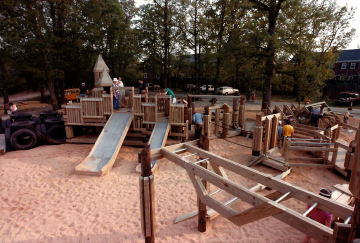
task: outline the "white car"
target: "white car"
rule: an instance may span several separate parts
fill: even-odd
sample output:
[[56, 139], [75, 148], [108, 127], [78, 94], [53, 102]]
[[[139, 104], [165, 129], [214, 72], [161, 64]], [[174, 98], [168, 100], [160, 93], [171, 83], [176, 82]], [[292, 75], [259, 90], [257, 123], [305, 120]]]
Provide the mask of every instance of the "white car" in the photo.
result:
[[[208, 85], [208, 90], [209, 92], [213, 92], [214, 90], [214, 86], [212, 85]], [[201, 86], [201, 90], [202, 92], [206, 92], [206, 85], [202, 85], [204, 86]]]
[[219, 87], [217, 90], [217, 94], [220, 95], [230, 95], [232, 94], [237, 95], [239, 94], [239, 90], [228, 86], [221, 86], [223, 87]]

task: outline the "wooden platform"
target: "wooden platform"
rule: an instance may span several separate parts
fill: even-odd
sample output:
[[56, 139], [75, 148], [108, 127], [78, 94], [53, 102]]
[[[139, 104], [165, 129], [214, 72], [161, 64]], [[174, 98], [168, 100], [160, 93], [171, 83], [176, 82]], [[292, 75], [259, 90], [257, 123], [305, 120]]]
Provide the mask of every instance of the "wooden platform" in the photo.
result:
[[5, 134], [0, 134], [0, 155], [4, 155], [6, 151], [6, 145], [5, 138]]
[[[345, 177], [347, 177], [348, 176], [348, 172], [345, 171], [344, 162], [345, 164], [345, 157], [347, 152], [348, 151], [341, 147], [340, 148], [339, 146], [338, 151], [335, 164], [334, 169], [340, 173]], [[345, 141], [341, 139], [338, 139], [337, 142], [341, 143], [347, 146], [348, 146], [348, 143]], [[332, 152], [330, 152], [329, 155], [330, 159], [332, 156]]]
[[80, 174], [94, 175], [101, 176], [108, 172], [113, 165], [124, 140], [131, 123], [133, 119], [133, 114], [129, 113], [115, 113], [111, 115], [111, 116], [87, 158], [79, 165], [75, 167], [75, 173]]

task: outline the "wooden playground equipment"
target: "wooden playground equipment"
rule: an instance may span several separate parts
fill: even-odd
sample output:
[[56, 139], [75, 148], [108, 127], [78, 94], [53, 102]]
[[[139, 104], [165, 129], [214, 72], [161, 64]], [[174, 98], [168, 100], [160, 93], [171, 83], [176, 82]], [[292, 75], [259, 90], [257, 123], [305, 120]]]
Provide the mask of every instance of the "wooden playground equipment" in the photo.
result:
[[[208, 152], [209, 136], [202, 136], [200, 141], [178, 144], [150, 151], [148, 147], [143, 150], [140, 160], [144, 167], [153, 159], [165, 158], [186, 170], [199, 198], [198, 208], [198, 229], [202, 232], [206, 231], [206, 216], [208, 207], [238, 226], [244, 225], [271, 216], [322, 242], [343, 242], [344, 234], [349, 238], [349, 232], [352, 227], [353, 217], [359, 213], [351, 207], [323, 197], [281, 180], [283, 173], [276, 177], [271, 176]], [[154, 201], [155, 191], [153, 181], [153, 175], [143, 175], [140, 179], [140, 194], [142, 227], [146, 242], [153, 242], [155, 234], [155, 214]], [[309, 218], [308, 213], [315, 208], [326, 211], [344, 220], [344, 223], [337, 223], [334, 230]], [[223, 169], [228, 170], [258, 183], [258, 186], [248, 189], [229, 180]], [[305, 203], [311, 207], [303, 212], [296, 212], [280, 203], [291, 198]], [[239, 212], [228, 206], [238, 199], [246, 202], [253, 207]], [[222, 191], [233, 195], [233, 199], [224, 203], [214, 198], [213, 195]], [[263, 185], [276, 191], [265, 196], [255, 193]], [[187, 160], [191, 156], [197, 156], [198, 160], [194, 163]], [[355, 189], [359, 190], [359, 176], [357, 173], [356, 180]], [[210, 184], [217, 187], [217, 191], [209, 192]], [[359, 160], [359, 145], [357, 145], [356, 155]], [[183, 152], [191, 153], [181, 157]], [[355, 185], [350, 183], [349, 188]], [[358, 191], [353, 195], [359, 195]]]
[[[143, 139], [149, 137], [148, 141], [127, 143], [135, 146], [146, 146], [139, 156], [140, 165], [136, 170], [141, 173], [139, 181], [140, 195], [141, 225], [146, 242], [155, 242], [155, 190], [153, 173], [160, 159], [165, 158], [185, 169], [197, 193], [198, 199], [198, 210], [179, 217], [176, 222], [198, 215], [198, 229], [202, 232], [206, 232], [206, 221], [221, 215], [238, 226], [244, 225], [271, 216], [318, 240], [328, 242], [346, 242], [345, 237], [360, 238], [355, 228], [359, 222], [359, 129], [350, 127], [356, 131], [356, 149], [338, 140], [340, 132], [340, 118], [330, 110], [326, 113], [327, 128], [313, 128], [306, 125], [309, 113], [305, 106], [298, 110], [294, 105], [275, 108], [275, 115], [268, 106], [257, 115], [255, 120], [245, 119], [245, 101], [242, 96], [224, 97], [208, 95], [188, 95], [187, 100], [178, 99], [179, 103], [173, 104], [170, 96], [153, 96], [134, 94], [134, 87], [111, 87], [111, 81], [106, 64], [100, 55], [94, 68], [95, 86], [92, 97], [81, 98], [79, 103], [65, 106], [63, 111], [67, 137], [73, 138], [73, 126], [95, 126], [103, 129], [88, 157], [75, 168], [75, 173], [101, 176], [110, 170], [122, 145], [126, 142], [126, 137]], [[335, 201], [325, 198], [281, 180], [290, 173], [292, 167], [305, 167], [334, 169], [350, 179], [349, 189], [355, 198], [355, 209], [336, 200], [343, 195], [338, 193]], [[220, 137], [224, 139], [237, 135], [252, 136], [252, 154], [254, 158], [247, 167], [209, 152], [210, 138]], [[315, 208], [326, 211], [342, 219], [344, 224], [336, 223], [334, 230], [307, 217], [310, 211]], [[279, 121], [290, 118], [294, 120], [295, 137], [285, 139], [282, 149], [277, 148], [277, 134]], [[200, 140], [187, 142], [193, 135], [192, 116], [194, 112], [204, 113], [204, 128]], [[257, 183], [253, 188], [247, 188], [230, 180], [226, 174], [225, 169]], [[303, 212], [295, 211], [280, 203], [291, 198], [310, 205], [310, 209]], [[113, 88], [126, 92], [120, 110], [113, 110]], [[249, 167], [261, 163], [283, 172], [274, 177]], [[313, 163], [295, 163], [291, 155], [294, 151], [312, 151], [314, 157], [304, 156], [295, 160]], [[249, 209], [239, 212], [230, 207], [240, 200], [252, 205]], [[223, 192], [231, 194], [233, 198], [226, 202], [221, 202], [212, 196]], [[183, 142], [165, 147], [168, 135]], [[270, 188], [275, 191], [266, 196], [255, 193], [265, 188]], [[210, 184], [218, 188], [210, 193]], [[311, 106], [328, 106], [323, 102]], [[198, 158], [196, 162], [189, 161], [189, 157]], [[340, 155], [341, 149], [345, 151], [343, 159]]]

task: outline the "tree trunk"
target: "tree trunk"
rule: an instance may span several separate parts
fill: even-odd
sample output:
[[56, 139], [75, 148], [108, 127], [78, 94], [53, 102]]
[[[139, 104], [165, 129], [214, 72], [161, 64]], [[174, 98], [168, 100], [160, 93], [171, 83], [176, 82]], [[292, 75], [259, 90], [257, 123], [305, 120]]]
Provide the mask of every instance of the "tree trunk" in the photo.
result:
[[7, 109], [6, 111], [5, 105], [9, 103], [8, 90], [8, 86], [7, 81], [8, 73], [3, 60], [0, 56], [0, 70], [1, 70], [0, 74], [3, 74], [0, 76], [0, 80], [3, 80], [2, 93], [4, 101], [4, 114], [7, 114]]
[[48, 70], [48, 66], [49, 66], [45, 55], [45, 73], [46, 79], [48, 86], [49, 91], [50, 93], [52, 105], [54, 111], [58, 110], [59, 109], [58, 107], [57, 98], [55, 94], [53, 83], [53, 81], [50, 75]]
[[169, 46], [168, 33], [168, 0], [165, 0], [164, 15], [164, 78], [163, 82], [169, 87], [170, 87], [170, 83], [168, 79], [168, 50]]
[[217, 57], [217, 64], [216, 68], [215, 85], [214, 84], [215, 88], [214, 90], [216, 95], [217, 91], [219, 78], [221, 61], [221, 57], [219, 56], [221, 52], [222, 46], [222, 42], [224, 27], [224, 22], [226, 6], [226, 2], [224, 0], [222, 1], [221, 16], [220, 29], [218, 34], [218, 38]]

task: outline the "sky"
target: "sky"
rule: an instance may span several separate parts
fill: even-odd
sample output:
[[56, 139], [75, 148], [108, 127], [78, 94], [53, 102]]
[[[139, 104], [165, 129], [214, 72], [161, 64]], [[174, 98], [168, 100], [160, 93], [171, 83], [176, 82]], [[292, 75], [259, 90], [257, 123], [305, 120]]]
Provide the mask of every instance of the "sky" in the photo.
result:
[[[337, 0], [337, 3], [341, 6], [345, 6], [343, 5], [348, 4], [348, 6], [356, 8], [355, 14], [355, 18], [351, 24], [351, 27], [355, 28], [356, 30], [355, 36], [352, 42], [348, 45], [347, 49], [355, 49], [360, 48], [360, 0]], [[154, 1], [150, 0], [135, 0], [137, 7], [141, 5], [142, 4], [151, 3]]]

